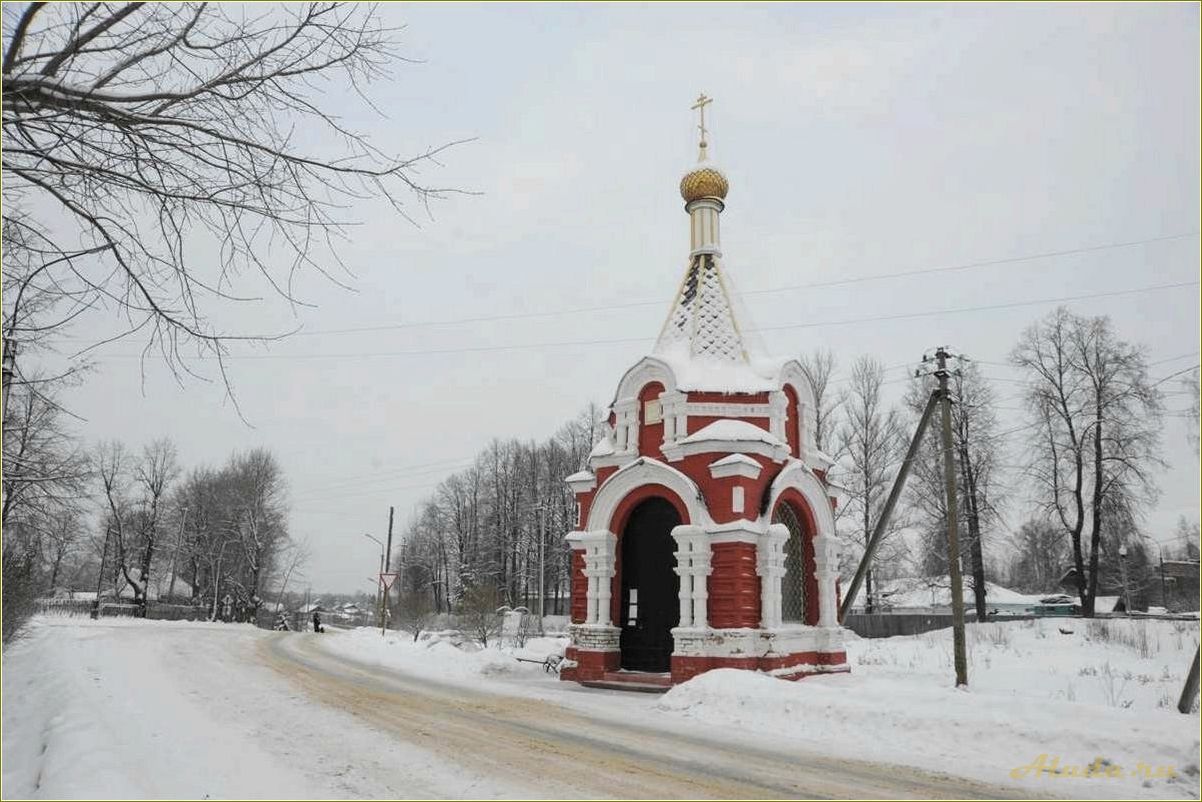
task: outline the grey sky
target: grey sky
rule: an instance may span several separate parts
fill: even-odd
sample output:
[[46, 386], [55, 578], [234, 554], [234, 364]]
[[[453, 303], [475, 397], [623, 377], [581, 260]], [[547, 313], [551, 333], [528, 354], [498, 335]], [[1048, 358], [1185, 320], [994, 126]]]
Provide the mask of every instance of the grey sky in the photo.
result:
[[[726, 262], [743, 292], [1196, 232], [1199, 218], [1199, 10], [1196, 5], [717, 5], [660, 6], [383, 5], [381, 14], [404, 25], [406, 53], [424, 63], [399, 66], [370, 92], [384, 119], [332, 89], [328, 104], [389, 149], [409, 153], [453, 139], [476, 137], [423, 175], [432, 183], [480, 191], [440, 203], [414, 228], [367, 201], [342, 256], [358, 277], [354, 294], [317, 279], [301, 283], [302, 293], [318, 307], [295, 312], [306, 333], [232, 362], [232, 380], [251, 429], [241, 422], [216, 383], [176, 387], [164, 369], [148, 363], [143, 395], [135, 342], [105, 347], [97, 372], [69, 398], [88, 440], [115, 437], [136, 445], [165, 433], [175, 439], [187, 464], [222, 461], [232, 449], [265, 444], [280, 456], [292, 484], [292, 532], [313, 542], [308, 574], [315, 589], [364, 590], [379, 551], [361, 533], [382, 534], [392, 503], [402, 524], [424, 492], [493, 437], [543, 438], [590, 400], [608, 401], [618, 378], [654, 340], [687, 257], [687, 227], [676, 185], [696, 154], [691, 102], [701, 90], [712, 96], [713, 152], [731, 182], [722, 227]], [[916, 278], [745, 295], [756, 326], [811, 324], [1126, 289], [1198, 279], [1199, 239], [1190, 238]], [[968, 314], [764, 331], [762, 338], [774, 353], [832, 347], [845, 368], [857, 354], [872, 353], [899, 379], [923, 351], [942, 343], [983, 360], [1004, 401], [1003, 422], [1018, 425], [1016, 371], [1001, 365], [1023, 327], [1052, 308], [1046, 305]], [[1197, 287], [1080, 301], [1075, 310], [1112, 316], [1121, 335], [1148, 345], [1160, 375], [1197, 363], [1199, 324]], [[1180, 417], [1167, 418], [1163, 499], [1147, 523], [1153, 536], [1167, 536], [1178, 515], [1198, 516], [1198, 468]], [[636, 303], [651, 305], [527, 319], [335, 335], [325, 330]], [[291, 309], [276, 300], [228, 317], [256, 331], [294, 326]], [[646, 341], [404, 356], [379, 354], [633, 338]], [[76, 327], [75, 337], [113, 325], [95, 318]], [[1168, 396], [1169, 409], [1185, 408], [1183, 396]]]

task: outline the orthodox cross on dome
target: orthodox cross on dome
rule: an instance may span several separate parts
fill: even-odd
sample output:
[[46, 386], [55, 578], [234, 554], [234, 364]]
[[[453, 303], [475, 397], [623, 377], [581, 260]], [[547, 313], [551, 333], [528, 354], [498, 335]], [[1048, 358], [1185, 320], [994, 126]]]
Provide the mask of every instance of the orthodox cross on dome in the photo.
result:
[[705, 126], [705, 107], [713, 102], [713, 99], [708, 97], [703, 93], [701, 93], [691, 109], [699, 111], [700, 120], [698, 128], [700, 132], [699, 157], [699, 161], [704, 161], [706, 157], [707, 140], [706, 139], [707, 130]]
[[[720, 170], [707, 163], [695, 167], [682, 178], [680, 188], [690, 219], [690, 256], [688, 266], [655, 346], [654, 353], [713, 363], [750, 363], [747, 341], [739, 325], [735, 301], [722, 265], [719, 232], [719, 217], [728, 189], [727, 180]], [[701, 137], [699, 161], [705, 162], [708, 130], [705, 125], [705, 108], [713, 100], [702, 93], [691, 108], [699, 112]]]

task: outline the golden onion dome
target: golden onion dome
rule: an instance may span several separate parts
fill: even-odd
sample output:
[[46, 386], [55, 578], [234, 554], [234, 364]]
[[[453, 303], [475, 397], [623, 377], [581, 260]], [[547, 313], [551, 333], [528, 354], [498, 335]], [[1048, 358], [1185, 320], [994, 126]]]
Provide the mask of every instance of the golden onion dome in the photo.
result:
[[725, 199], [728, 191], [728, 183], [726, 178], [718, 169], [708, 166], [700, 166], [685, 175], [681, 180], [680, 187], [680, 193], [686, 203], [708, 197]]

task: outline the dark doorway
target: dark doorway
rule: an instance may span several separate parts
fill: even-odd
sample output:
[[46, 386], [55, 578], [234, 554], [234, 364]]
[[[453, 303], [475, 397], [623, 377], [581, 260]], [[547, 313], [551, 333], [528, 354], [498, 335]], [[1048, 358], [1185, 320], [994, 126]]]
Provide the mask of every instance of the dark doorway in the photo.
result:
[[673, 650], [673, 641], [670, 630], [679, 623], [679, 578], [675, 572], [675, 542], [670, 533], [682, 521], [674, 506], [663, 498], [651, 498], [639, 504], [631, 513], [621, 538], [621, 572], [622, 582], [620, 624], [621, 667], [628, 670], [652, 672], [666, 672], [670, 670], [670, 656]]

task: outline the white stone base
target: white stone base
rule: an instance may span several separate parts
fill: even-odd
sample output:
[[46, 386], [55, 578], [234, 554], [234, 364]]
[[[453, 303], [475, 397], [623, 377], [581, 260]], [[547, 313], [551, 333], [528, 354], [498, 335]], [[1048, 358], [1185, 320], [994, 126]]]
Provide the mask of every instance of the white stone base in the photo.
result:
[[844, 630], [838, 626], [829, 628], [801, 625], [789, 625], [771, 629], [721, 629], [675, 628], [671, 631], [674, 641], [674, 655], [697, 657], [769, 657], [811, 652], [844, 652]]
[[620, 647], [620, 628], [607, 625], [573, 624], [568, 627], [572, 645], [579, 650], [592, 651], [618, 651]]

